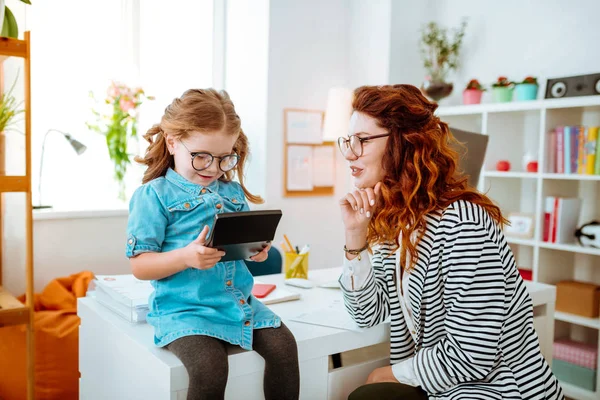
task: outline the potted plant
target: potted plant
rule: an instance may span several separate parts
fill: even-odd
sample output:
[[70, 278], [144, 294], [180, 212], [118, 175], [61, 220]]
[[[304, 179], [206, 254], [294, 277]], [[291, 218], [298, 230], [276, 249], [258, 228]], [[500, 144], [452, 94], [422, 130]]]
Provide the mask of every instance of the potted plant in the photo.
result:
[[22, 107], [22, 102], [17, 101], [13, 94], [13, 91], [17, 81], [18, 75], [8, 91], [1, 94], [0, 97], [0, 175], [5, 175], [5, 149], [6, 137], [5, 135], [7, 131], [11, 130], [16, 121], [16, 117], [24, 112]]
[[467, 105], [470, 104], [481, 104], [481, 98], [483, 93], [486, 89], [479, 83], [477, 79], [471, 79], [463, 92], [463, 104]]
[[508, 80], [508, 77], [500, 76], [495, 83], [492, 84], [492, 90], [493, 100], [496, 102], [510, 102], [512, 99], [513, 91], [514, 87], [514, 83]]
[[527, 76], [522, 82], [517, 83], [515, 91], [515, 96], [517, 101], [535, 100], [537, 98], [538, 88], [537, 78], [531, 76]]
[[125, 185], [124, 180], [127, 168], [130, 163], [130, 155], [127, 151], [128, 141], [129, 138], [137, 139], [138, 110], [144, 99], [152, 100], [153, 97], [145, 95], [144, 91], [140, 88], [131, 88], [124, 84], [113, 81], [109, 87], [104, 102], [104, 108], [102, 111], [92, 110], [97, 120], [96, 124], [87, 124], [89, 128], [105, 136], [110, 159], [114, 164], [114, 177], [119, 185], [119, 199], [125, 200]]
[[428, 74], [421, 88], [424, 94], [436, 101], [448, 96], [451, 94], [453, 87], [452, 83], [447, 82], [447, 76], [450, 71], [455, 70], [458, 66], [459, 55], [467, 23], [464, 19], [459, 28], [455, 29], [452, 37], [449, 36], [446, 28], [439, 27], [436, 22], [431, 22], [422, 29], [420, 44], [421, 54], [423, 58], [424, 66]]

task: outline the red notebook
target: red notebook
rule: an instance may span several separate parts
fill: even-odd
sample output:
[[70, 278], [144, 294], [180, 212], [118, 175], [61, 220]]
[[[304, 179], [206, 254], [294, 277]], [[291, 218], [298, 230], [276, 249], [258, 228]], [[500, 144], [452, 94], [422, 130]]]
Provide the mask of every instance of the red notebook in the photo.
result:
[[252, 290], [252, 294], [257, 298], [264, 298], [276, 288], [276, 284], [267, 284], [255, 283]]

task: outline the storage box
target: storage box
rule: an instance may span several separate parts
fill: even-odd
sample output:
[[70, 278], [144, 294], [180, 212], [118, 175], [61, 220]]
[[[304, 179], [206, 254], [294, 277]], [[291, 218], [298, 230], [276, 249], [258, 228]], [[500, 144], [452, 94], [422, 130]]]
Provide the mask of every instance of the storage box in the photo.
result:
[[556, 303], [555, 307], [557, 311], [569, 313], [591, 318], [597, 318], [600, 314], [600, 286], [592, 283], [573, 281], [562, 281], [556, 284]]
[[553, 349], [553, 358], [590, 369], [597, 369], [598, 347], [595, 345], [574, 341], [567, 338], [554, 340]]
[[596, 370], [589, 369], [554, 358], [552, 364], [552, 369], [555, 375], [559, 380], [593, 392], [596, 386]]

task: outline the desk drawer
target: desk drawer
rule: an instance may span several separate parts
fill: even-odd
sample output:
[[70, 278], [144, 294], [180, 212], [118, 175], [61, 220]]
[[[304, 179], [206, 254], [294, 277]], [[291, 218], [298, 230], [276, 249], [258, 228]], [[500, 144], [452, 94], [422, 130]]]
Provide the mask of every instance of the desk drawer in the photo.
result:
[[365, 383], [370, 373], [377, 368], [390, 365], [389, 357], [385, 357], [339, 368], [330, 371], [328, 375], [328, 400], [346, 400], [351, 392]]

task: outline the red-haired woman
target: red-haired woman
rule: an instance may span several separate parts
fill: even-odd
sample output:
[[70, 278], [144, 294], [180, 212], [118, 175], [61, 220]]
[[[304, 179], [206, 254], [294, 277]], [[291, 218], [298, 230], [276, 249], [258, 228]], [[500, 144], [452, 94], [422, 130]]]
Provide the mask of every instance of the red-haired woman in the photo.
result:
[[458, 154], [450, 147], [454, 140], [446, 124], [434, 115], [437, 105], [428, 101], [415, 86], [408, 85], [390, 85], [355, 89], [349, 136], [340, 138], [337, 144], [350, 165], [356, 190], [343, 197], [340, 202], [345, 231], [345, 248], [344, 271], [340, 278], [347, 310], [361, 327], [372, 326], [391, 319], [391, 366], [379, 368], [371, 373], [366, 383], [351, 394], [349, 399], [563, 399], [562, 390], [541, 353], [537, 336], [534, 330], [532, 303], [502, 230], [505, 220], [497, 206], [488, 197], [467, 186], [467, 178], [457, 170]]

